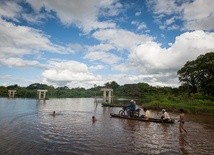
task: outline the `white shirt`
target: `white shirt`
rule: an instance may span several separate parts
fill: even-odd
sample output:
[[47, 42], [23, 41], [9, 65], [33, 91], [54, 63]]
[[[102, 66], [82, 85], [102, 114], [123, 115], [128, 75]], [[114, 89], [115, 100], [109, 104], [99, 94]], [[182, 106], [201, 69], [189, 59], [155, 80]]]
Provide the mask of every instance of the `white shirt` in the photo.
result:
[[166, 112], [163, 113], [164, 119], [170, 119], [170, 117], [168, 113]]
[[148, 109], [145, 113], [145, 117], [144, 115], [145, 118], [150, 118], [150, 113]]

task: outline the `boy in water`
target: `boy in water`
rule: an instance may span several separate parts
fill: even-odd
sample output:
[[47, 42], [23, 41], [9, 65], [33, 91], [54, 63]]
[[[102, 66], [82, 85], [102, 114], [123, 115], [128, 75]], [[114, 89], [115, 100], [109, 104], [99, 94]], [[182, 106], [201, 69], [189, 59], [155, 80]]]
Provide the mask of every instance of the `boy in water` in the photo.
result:
[[94, 115], [93, 117], [92, 115], [92, 121], [94, 124], [97, 120]]
[[184, 131], [187, 133], [187, 132], [184, 128], [184, 121], [185, 117], [184, 110], [182, 109], [180, 109], [180, 118], [178, 122], [180, 122], [179, 126], [179, 130], [181, 134], [183, 130]]

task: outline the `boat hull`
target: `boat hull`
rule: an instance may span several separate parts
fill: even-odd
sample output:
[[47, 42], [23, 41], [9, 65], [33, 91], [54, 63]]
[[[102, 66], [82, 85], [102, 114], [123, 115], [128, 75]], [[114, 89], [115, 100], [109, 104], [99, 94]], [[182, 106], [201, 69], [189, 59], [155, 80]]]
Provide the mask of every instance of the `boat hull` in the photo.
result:
[[124, 107], [124, 105], [118, 105], [114, 104], [102, 103], [102, 106], [105, 107]]
[[157, 118], [150, 118], [147, 120], [142, 117], [130, 117], [126, 115], [122, 115], [110, 113], [112, 114], [110, 114], [112, 118], [113, 117], [124, 119], [134, 120], [146, 122], [150, 122], [161, 123], [167, 123], [171, 124], [175, 123], [175, 120], [171, 119], [172, 120], [164, 120]]

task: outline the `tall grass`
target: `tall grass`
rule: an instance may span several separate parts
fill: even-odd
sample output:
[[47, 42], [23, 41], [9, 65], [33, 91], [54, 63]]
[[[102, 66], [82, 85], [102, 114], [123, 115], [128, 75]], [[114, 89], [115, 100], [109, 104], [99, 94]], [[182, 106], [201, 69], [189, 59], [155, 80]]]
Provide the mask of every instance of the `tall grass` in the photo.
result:
[[180, 108], [183, 108], [187, 113], [200, 114], [210, 114], [214, 115], [214, 104], [213, 100], [207, 99], [203, 96], [204, 97], [194, 96], [189, 97], [186, 95], [175, 96], [171, 95], [157, 95], [150, 97], [150, 102], [146, 103], [141, 103], [142, 106], [152, 109], [160, 110], [164, 108], [168, 110], [169, 111], [179, 111]]

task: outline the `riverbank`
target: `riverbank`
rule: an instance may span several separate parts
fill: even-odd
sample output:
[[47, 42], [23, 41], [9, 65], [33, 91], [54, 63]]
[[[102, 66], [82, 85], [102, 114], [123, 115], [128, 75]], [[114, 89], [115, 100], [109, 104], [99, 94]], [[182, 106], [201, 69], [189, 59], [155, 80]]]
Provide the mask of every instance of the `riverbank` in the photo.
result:
[[167, 97], [161, 97], [163, 98], [155, 99], [147, 103], [141, 103], [141, 106], [156, 110], [167, 109], [167, 111], [178, 112], [180, 108], [184, 109], [186, 113], [194, 114], [213, 115], [214, 115], [214, 102], [210, 100], [203, 99], [187, 98], [171, 97], [165, 98]]

